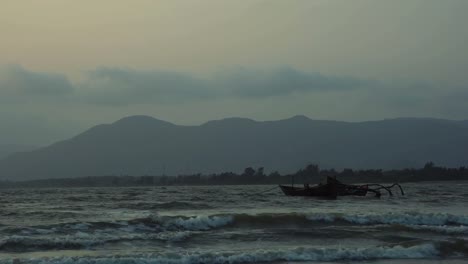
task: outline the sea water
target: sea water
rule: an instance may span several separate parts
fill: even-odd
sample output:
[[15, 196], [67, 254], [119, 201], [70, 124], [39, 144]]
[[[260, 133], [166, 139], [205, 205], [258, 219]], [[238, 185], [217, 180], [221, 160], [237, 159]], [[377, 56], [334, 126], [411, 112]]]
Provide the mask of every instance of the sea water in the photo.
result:
[[7, 189], [0, 190], [0, 263], [175, 263], [322, 263], [326, 262], [343, 263], [362, 261], [369, 263], [447, 263], [464, 263], [468, 256], [468, 182], [428, 182], [402, 184], [407, 195], [382, 196], [379, 200], [372, 195], [365, 197], [340, 197], [336, 200], [328, 200], [305, 197], [286, 197], [274, 186], [129, 187], [115, 188], [87, 188]]

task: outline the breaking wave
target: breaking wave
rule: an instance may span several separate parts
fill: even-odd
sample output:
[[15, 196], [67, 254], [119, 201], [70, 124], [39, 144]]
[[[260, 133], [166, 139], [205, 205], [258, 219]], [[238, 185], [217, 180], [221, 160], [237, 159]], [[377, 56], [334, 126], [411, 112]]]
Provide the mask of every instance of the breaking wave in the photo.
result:
[[[456, 242], [427, 243], [418, 245], [408, 246], [398, 245], [389, 247], [385, 246], [360, 248], [307, 248], [303, 247], [287, 249], [269, 250], [261, 250], [222, 252], [190, 252], [182, 254], [178, 253], [151, 254], [103, 257], [60, 257], [43, 259], [39, 258], [35, 259], [19, 260], [19, 263], [42, 264], [48, 263], [53, 264], [57, 263], [104, 264], [110, 263], [133, 264], [149, 264], [153, 263], [182, 264], [225, 264], [269, 262], [288, 261], [356, 261], [386, 259], [425, 259], [437, 257], [458, 256], [466, 256], [466, 241], [461, 242], [455, 241]], [[0, 263], [14, 263], [12, 259], [11, 261], [0, 261]], [[461, 246], [457, 244], [464, 244]]]
[[24, 252], [38, 250], [47, 250], [56, 249], [60, 250], [69, 249], [81, 249], [109, 243], [115, 243], [140, 240], [149, 241], [176, 242], [183, 241], [191, 237], [193, 231], [204, 231], [227, 225], [232, 221], [232, 217], [226, 216], [206, 216], [184, 217], [159, 217], [157, 216], [126, 221], [108, 222], [71, 223], [49, 226], [32, 227], [6, 230], [10, 235], [4, 236], [0, 238], [0, 251], [9, 252]]
[[445, 213], [397, 213], [375, 214], [349, 214], [331, 213], [325, 214], [279, 213], [262, 213], [260, 214], [225, 214], [209, 215], [187, 216], [162, 216], [156, 215], [144, 218], [140, 218], [128, 220], [103, 222], [85, 222], [67, 223], [47, 226], [25, 227], [21, 229], [14, 228], [4, 230], [4, 232], [19, 233], [26, 235], [31, 235], [57, 233], [67, 233], [79, 231], [113, 230], [124, 230], [133, 232], [140, 231], [151, 231], [155, 232], [170, 231], [203, 231], [228, 227], [244, 228], [253, 227], [288, 226], [292, 225], [297, 226], [332, 225], [393, 225], [410, 226], [416, 229], [432, 229], [433, 231], [442, 230], [450, 230], [449, 232], [468, 232], [468, 216], [447, 214]]
[[[4, 229], [4, 233], [9, 234], [0, 238], [0, 251], [9, 252], [23, 252], [37, 250], [90, 248], [98, 245], [138, 240], [145, 241], [182, 242], [197, 234], [212, 230], [230, 228], [239, 229], [247, 235], [252, 228], [287, 227], [307, 227], [309, 233], [304, 231], [304, 235], [318, 237], [324, 234], [328, 237], [335, 235], [339, 237], [346, 236], [359, 236], [359, 233], [349, 233], [353, 232], [369, 232], [365, 231], [350, 231], [346, 227], [351, 225], [356, 226], [371, 226], [380, 230], [386, 230], [392, 232], [398, 231], [443, 233], [451, 235], [468, 234], [467, 217], [447, 214], [398, 213], [376, 214], [311, 214], [289, 213], [264, 213], [260, 214], [201, 215], [189, 217], [185, 216], [155, 216], [122, 221], [100, 222], [83, 222], [59, 224], [48, 226], [44, 226]], [[313, 227], [332, 227], [322, 230]], [[277, 234], [281, 236], [279, 229]]]
[[331, 213], [323, 214], [319, 213], [315, 214], [289, 213], [271, 213], [273, 214], [265, 213], [263, 214], [236, 214], [231, 216], [236, 224], [263, 224], [267, 225], [272, 224], [305, 224], [313, 222], [322, 223], [343, 223], [363, 225], [386, 224], [415, 225], [441, 226], [468, 225], [468, 216], [464, 216], [442, 213], [397, 213], [375, 214], [349, 214]]
[[343, 221], [355, 224], [367, 225], [368, 224], [390, 224], [413, 225], [429, 225], [433, 226], [452, 225], [468, 225], [468, 216], [460, 216], [444, 213], [386, 213], [384, 214], [323, 214], [309, 215], [308, 219], [312, 220], [328, 222]]

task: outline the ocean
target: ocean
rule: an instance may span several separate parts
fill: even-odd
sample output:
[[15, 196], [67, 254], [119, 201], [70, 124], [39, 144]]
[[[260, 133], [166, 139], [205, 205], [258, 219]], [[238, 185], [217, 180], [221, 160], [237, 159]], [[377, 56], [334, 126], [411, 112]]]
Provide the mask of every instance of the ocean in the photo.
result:
[[0, 263], [103, 263], [135, 264], [142, 263], [350, 263], [356, 262], [375, 263], [467, 263], [468, 256], [468, 182], [426, 182], [402, 184], [407, 195], [383, 196], [379, 199], [372, 196], [364, 197], [339, 197], [336, 201], [303, 197], [285, 197], [276, 186], [233, 186], [159, 187], [6, 189], [0, 190]]

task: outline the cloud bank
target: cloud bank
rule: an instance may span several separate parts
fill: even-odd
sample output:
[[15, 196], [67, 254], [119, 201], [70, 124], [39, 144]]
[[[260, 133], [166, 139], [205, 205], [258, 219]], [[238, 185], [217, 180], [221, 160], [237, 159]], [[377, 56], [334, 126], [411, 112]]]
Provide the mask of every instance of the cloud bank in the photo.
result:
[[207, 78], [202, 78], [183, 73], [166, 71], [138, 71], [130, 69], [103, 67], [87, 72], [83, 81], [72, 84], [65, 75], [54, 73], [40, 73], [27, 70], [19, 65], [3, 67], [0, 73], [0, 92], [3, 97], [24, 96], [30, 96], [53, 97], [66, 96], [68, 100], [74, 100], [87, 103], [109, 105], [121, 105], [163, 103], [174, 103], [201, 100], [236, 98], [244, 99], [248, 98], [259, 99], [277, 96], [285, 96], [297, 93], [323, 92], [353, 90], [370, 85], [370, 81], [347, 77], [328, 76], [317, 73], [308, 73], [289, 67], [283, 67], [270, 70], [251, 70], [242, 68], [220, 71]]
[[2, 99], [2, 102], [9, 101], [15, 101], [28, 98], [29, 97], [54, 97], [68, 95], [74, 93], [74, 87], [67, 78], [67, 77], [61, 74], [29, 71], [18, 65], [0, 66], [0, 95]]
[[[172, 121], [193, 124], [224, 117], [240, 116], [263, 120], [284, 118], [299, 114], [304, 114], [313, 118], [343, 120], [363, 120], [399, 117], [431, 117], [455, 119], [468, 119], [468, 95], [466, 87], [462, 85], [455, 86], [422, 82], [408, 82], [393, 80], [374, 80], [345, 76], [332, 76], [314, 72], [308, 72], [285, 66], [266, 70], [240, 68], [220, 70], [210, 75], [201, 77], [193, 74], [168, 71], [145, 71], [113, 67], [102, 67], [84, 73], [79, 82], [73, 82], [65, 74], [57, 73], [35, 72], [18, 65], [0, 66], [0, 125], [9, 126], [0, 137], [0, 143], [25, 143], [39, 145], [50, 142], [55, 138], [66, 138], [87, 128], [95, 124], [110, 122], [125, 116], [136, 114], [145, 114]], [[38, 120], [33, 122], [27, 120]]]

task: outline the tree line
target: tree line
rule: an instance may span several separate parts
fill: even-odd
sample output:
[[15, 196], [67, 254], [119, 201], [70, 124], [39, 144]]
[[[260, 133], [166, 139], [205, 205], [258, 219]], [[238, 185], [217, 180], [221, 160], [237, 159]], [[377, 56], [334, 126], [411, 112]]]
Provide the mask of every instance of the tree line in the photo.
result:
[[431, 162], [427, 162], [423, 168], [417, 169], [386, 170], [376, 169], [359, 170], [345, 169], [338, 171], [334, 169], [319, 169], [318, 165], [310, 164], [294, 173], [282, 174], [276, 171], [270, 173], [266, 173], [263, 167], [258, 168], [246, 167], [242, 173], [226, 172], [215, 174], [200, 174], [169, 176], [133, 176], [125, 175], [117, 176], [113, 175], [105, 176], [90, 176], [86, 177], [34, 180], [17, 182], [13, 181], [0, 181], [0, 188], [56, 187], [108, 187], [131, 186], [166, 186], [197, 185], [233, 185], [262, 184], [302, 184], [306, 183], [313, 184], [317, 183], [323, 178], [327, 176], [334, 176], [341, 181], [347, 183], [361, 183], [372, 182], [376, 183], [389, 182], [406, 182], [429, 181], [454, 180], [468, 180], [468, 169], [464, 167], [456, 168], [449, 168], [438, 166]]

